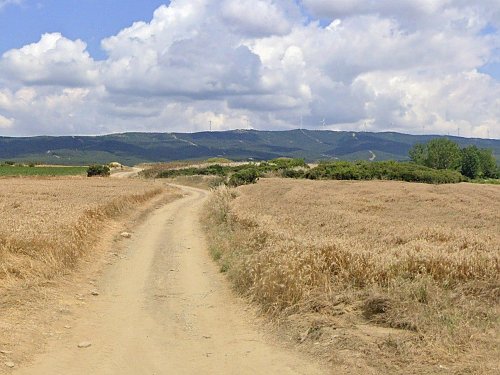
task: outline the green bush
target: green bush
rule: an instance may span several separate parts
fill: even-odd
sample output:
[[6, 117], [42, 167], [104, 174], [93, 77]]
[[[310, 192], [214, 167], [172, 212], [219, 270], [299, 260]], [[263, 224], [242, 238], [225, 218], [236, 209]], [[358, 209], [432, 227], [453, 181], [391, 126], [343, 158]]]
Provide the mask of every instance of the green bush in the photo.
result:
[[[297, 167], [301, 167], [308, 168], [308, 166], [302, 158], [275, 158], [277, 159], [270, 160], [268, 164], [273, 164], [280, 169], [288, 169]], [[261, 163], [262, 168], [263, 167], [267, 167], [268, 163]]]
[[304, 178], [305, 172], [304, 170], [298, 169], [283, 169], [281, 172], [281, 176], [287, 178]]
[[370, 180], [374, 179], [385, 180], [396, 180], [412, 182], [419, 182], [440, 184], [445, 183], [457, 183], [465, 180], [463, 176], [458, 172], [450, 170], [438, 170], [419, 165], [412, 163], [403, 163], [391, 161], [383, 162], [368, 162], [364, 161], [352, 162], [339, 161], [335, 162], [322, 163], [316, 167], [304, 172], [304, 177], [308, 179], [360, 180]]
[[108, 166], [104, 165], [99, 165], [95, 164], [88, 167], [87, 172], [87, 177], [91, 177], [96, 176], [106, 177], [110, 176], [110, 169]]
[[236, 172], [229, 177], [228, 185], [234, 187], [249, 184], [255, 183], [259, 180], [260, 175], [259, 171], [255, 168], [251, 167], [252, 168], [247, 168], [240, 171]]
[[181, 176], [206, 175], [211, 175], [220, 177], [222, 181], [228, 180], [228, 185], [237, 186], [256, 182], [259, 178], [270, 172], [277, 172], [271, 174], [289, 178], [325, 179], [346, 180], [370, 180], [374, 179], [385, 180], [394, 180], [440, 184], [445, 183], [455, 183], [467, 180], [458, 171], [443, 169], [439, 170], [409, 162], [397, 162], [393, 161], [377, 162], [360, 161], [356, 162], [338, 161], [320, 163], [316, 168], [309, 168], [302, 159], [292, 159], [280, 158], [258, 164], [251, 163], [234, 166], [225, 166], [217, 164], [200, 168], [193, 167], [160, 171], [156, 174], [156, 178], [169, 178]]

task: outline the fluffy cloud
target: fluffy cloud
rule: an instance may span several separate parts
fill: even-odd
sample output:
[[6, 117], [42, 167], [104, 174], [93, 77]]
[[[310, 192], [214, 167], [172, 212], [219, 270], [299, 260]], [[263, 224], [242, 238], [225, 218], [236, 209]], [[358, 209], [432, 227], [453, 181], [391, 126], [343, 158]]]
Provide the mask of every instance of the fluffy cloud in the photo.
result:
[[0, 62], [0, 68], [4, 76], [24, 84], [33, 85], [84, 86], [93, 84], [97, 81], [99, 73], [97, 66], [86, 50], [86, 44], [80, 40], [72, 41], [65, 38], [59, 33], [43, 34], [39, 42], [27, 45], [19, 49], [14, 49], [4, 53]]
[[110, 56], [103, 68], [106, 87], [114, 93], [127, 93], [133, 95], [154, 95], [176, 97], [188, 97], [194, 100], [208, 99], [228, 95], [241, 95], [258, 90], [260, 60], [241, 41], [240, 37], [231, 33], [228, 26], [218, 16], [219, 7], [208, 1], [173, 1], [169, 7], [163, 6], [156, 10], [151, 23], [137, 23], [101, 43]]
[[265, 129], [289, 129], [303, 125], [310, 128], [320, 127], [324, 119], [329, 129], [390, 130], [417, 133], [456, 133], [460, 127], [462, 135], [500, 137], [500, 82], [477, 71], [480, 67], [498, 58], [500, 4], [493, 0], [473, 3], [463, 0], [352, 0], [346, 1], [304, 0], [300, 3], [283, 0], [225, 1], [205, 0], [172, 0], [170, 5], [158, 7], [150, 22], [137, 22], [101, 42], [107, 57], [104, 61], [94, 61], [87, 51], [84, 41], [68, 39], [57, 33], [43, 35], [38, 42], [4, 53], [0, 61], [0, 126], [3, 134], [88, 134], [131, 130], [144, 131], [188, 131], [205, 130], [210, 119], [215, 129], [241, 128], [249, 126]]
[[287, 14], [286, 4], [278, 4], [274, 2], [259, 0], [243, 0], [237, 1], [227, 0], [223, 2], [221, 12], [223, 19], [229, 26], [234, 31], [246, 36], [263, 37], [273, 35], [283, 35], [291, 31], [292, 25], [290, 14]]

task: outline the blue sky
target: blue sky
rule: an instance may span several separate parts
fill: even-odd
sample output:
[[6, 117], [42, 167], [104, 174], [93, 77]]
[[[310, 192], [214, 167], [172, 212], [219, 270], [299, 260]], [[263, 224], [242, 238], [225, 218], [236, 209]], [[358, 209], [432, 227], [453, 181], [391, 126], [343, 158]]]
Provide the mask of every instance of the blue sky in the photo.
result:
[[169, 1], [161, 0], [30, 0], [25, 0], [19, 5], [11, 4], [6, 6], [0, 13], [0, 54], [9, 49], [18, 48], [24, 45], [38, 41], [43, 33], [52, 32], [59, 32], [71, 39], [81, 39], [87, 43], [89, 51], [94, 58], [101, 59], [105, 57], [100, 45], [101, 40], [116, 33], [136, 21], [149, 21], [152, 17], [154, 10], [163, 4], [169, 5]]
[[[492, 57], [488, 63], [479, 68], [479, 71], [489, 75], [493, 77], [500, 82], [500, 45], [494, 50], [492, 52]], [[493, 36], [497, 35], [498, 39], [499, 30], [490, 24], [481, 30], [481, 35], [489, 36]]]
[[214, 130], [253, 127], [259, 129], [291, 129], [301, 126], [311, 129], [393, 131], [412, 133], [457, 134], [473, 137], [500, 137], [500, 2], [496, 0], [467, 1], [461, 0], [184, 0], [161, 1], [150, 0], [0, 0], [0, 135], [27, 135], [98, 134], [129, 131], [205, 131], [210, 121]]

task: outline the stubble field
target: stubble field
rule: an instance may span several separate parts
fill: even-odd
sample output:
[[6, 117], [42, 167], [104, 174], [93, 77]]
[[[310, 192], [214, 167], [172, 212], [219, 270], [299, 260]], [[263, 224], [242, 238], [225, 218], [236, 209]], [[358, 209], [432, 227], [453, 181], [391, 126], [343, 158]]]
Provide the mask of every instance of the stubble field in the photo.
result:
[[240, 293], [246, 295], [279, 323], [296, 343], [334, 363], [344, 365], [347, 373], [416, 373], [492, 374], [498, 372], [500, 272], [500, 187], [463, 184], [445, 186], [385, 181], [362, 182], [265, 179], [254, 185], [240, 187], [235, 190], [219, 189], [207, 206], [207, 224], [212, 253]]

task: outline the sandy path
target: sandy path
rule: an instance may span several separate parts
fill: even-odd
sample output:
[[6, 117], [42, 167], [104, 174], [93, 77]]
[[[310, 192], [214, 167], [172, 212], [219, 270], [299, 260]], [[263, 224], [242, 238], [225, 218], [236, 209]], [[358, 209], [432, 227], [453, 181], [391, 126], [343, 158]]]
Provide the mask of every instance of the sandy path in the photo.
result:
[[121, 170], [119, 171], [113, 172], [111, 175], [111, 177], [118, 178], [130, 178], [135, 177], [139, 174], [138, 173], [142, 171], [142, 168], [134, 167], [130, 167], [132, 168], [128, 168], [122, 171]]
[[[244, 303], [235, 298], [228, 288], [227, 283], [209, 257], [197, 218], [208, 193], [198, 189], [184, 187], [187, 196], [155, 211], [144, 223], [137, 227], [127, 245], [126, 257], [111, 267], [100, 282], [100, 293], [66, 336], [51, 343], [45, 353], [38, 357], [32, 365], [14, 372], [16, 374], [267, 374], [321, 374], [321, 369], [296, 353], [272, 343], [264, 336]], [[90, 341], [92, 346], [82, 350], [76, 346], [83, 341]]]

